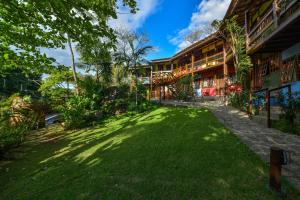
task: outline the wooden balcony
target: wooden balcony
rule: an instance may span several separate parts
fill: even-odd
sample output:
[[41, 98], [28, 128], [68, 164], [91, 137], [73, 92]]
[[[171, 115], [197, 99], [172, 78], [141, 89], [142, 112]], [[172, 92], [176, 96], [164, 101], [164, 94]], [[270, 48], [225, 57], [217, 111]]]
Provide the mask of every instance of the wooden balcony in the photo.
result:
[[218, 66], [223, 65], [224, 63], [224, 54], [225, 53], [221, 52], [216, 54], [194, 62], [194, 68], [192, 64], [193, 63], [190, 63], [184, 66], [179, 67], [171, 71], [160, 71], [152, 72], [152, 82], [154, 85], [159, 84], [168, 84], [174, 82], [179, 79], [187, 75], [197, 72], [201, 71]]
[[[259, 21], [247, 34], [247, 51], [251, 53], [257, 49], [268, 40], [281, 30], [286, 26], [294, 19], [299, 16], [300, 4], [299, 0], [280, 0], [277, 7], [275, 3], [268, 9], [266, 13]], [[276, 10], [275, 7], [281, 8]]]

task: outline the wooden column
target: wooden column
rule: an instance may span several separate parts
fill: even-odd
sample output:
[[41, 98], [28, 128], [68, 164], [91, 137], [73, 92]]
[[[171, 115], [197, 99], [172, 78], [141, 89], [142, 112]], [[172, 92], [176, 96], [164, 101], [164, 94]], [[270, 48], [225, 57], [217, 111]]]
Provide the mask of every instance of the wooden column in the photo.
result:
[[252, 89], [250, 89], [249, 96], [249, 114], [252, 115], [253, 107], [253, 100], [252, 91], [253, 93]]
[[267, 93], [266, 97], [267, 101], [267, 127], [270, 128], [271, 128], [271, 118], [270, 103], [270, 91], [268, 90], [265, 92]]
[[162, 93], [161, 92], [162, 88], [160, 84], [159, 89], [159, 100], [161, 104], [162, 98]]
[[194, 79], [194, 65], [195, 57], [193, 53], [192, 55], [192, 60], [191, 58], [192, 62], [191, 66], [192, 68], [192, 86], [193, 92], [195, 88]]
[[151, 69], [150, 76], [150, 89], [149, 102], [152, 98], [152, 92], [153, 82], [152, 84], [153, 78], [153, 67], [151, 64], [150, 69]]
[[227, 94], [227, 90], [228, 74], [228, 66], [226, 62], [226, 59], [227, 55], [225, 43], [223, 45], [223, 51], [224, 55], [223, 53], [224, 59], [223, 68], [224, 74], [223, 78], [224, 80], [223, 79], [224, 83], [224, 95], [226, 99]]
[[276, 147], [271, 147], [270, 154], [270, 170], [269, 181], [269, 185], [272, 190], [274, 190], [279, 193], [281, 192], [281, 172], [282, 168], [281, 163], [282, 165], [282, 160], [283, 150]]
[[249, 16], [248, 11], [249, 10], [245, 11], [245, 26], [246, 40], [246, 47], [248, 50], [249, 46], [249, 33], [248, 35], [249, 31], [248, 20]]
[[166, 91], [166, 86], [164, 84], [163, 89], [163, 99], [166, 100], [166, 96], [165, 89]]

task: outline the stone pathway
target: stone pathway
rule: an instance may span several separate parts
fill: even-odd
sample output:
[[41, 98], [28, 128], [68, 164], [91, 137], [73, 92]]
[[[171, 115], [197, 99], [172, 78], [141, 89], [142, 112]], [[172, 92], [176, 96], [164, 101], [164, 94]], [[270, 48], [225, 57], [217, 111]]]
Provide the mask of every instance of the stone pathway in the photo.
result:
[[244, 143], [248, 145], [250, 149], [260, 156], [263, 160], [269, 163], [269, 155], [271, 146], [276, 146], [288, 151], [291, 153], [292, 162], [289, 165], [283, 166], [283, 175], [287, 177], [289, 181], [293, 184], [300, 190], [300, 137], [295, 135], [287, 134], [281, 132], [277, 130], [267, 128], [262, 125], [250, 120], [247, 114], [229, 106], [225, 106], [215, 101], [211, 102], [202, 103], [198, 102], [186, 102], [168, 101], [164, 101], [163, 104], [168, 105], [178, 106], [201, 107], [205, 107], [211, 110], [218, 119], [229, 129], [241, 139]]

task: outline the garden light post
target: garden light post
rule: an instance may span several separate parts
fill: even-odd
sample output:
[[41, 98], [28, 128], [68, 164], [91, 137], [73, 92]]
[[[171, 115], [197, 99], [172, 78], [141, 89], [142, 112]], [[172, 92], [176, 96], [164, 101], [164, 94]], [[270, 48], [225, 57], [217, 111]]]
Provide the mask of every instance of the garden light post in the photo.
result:
[[270, 189], [275, 191], [279, 193], [281, 193], [281, 183], [282, 165], [286, 165], [289, 164], [290, 160], [290, 156], [288, 152], [284, 150], [277, 147], [271, 147], [270, 152], [270, 166], [269, 185]]

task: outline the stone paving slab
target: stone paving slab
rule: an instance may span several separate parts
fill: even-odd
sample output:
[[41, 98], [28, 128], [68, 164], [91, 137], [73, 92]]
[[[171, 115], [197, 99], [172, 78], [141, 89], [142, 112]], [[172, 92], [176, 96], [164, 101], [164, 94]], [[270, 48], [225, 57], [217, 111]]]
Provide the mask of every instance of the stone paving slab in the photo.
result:
[[247, 114], [236, 109], [230, 106], [226, 106], [220, 103], [216, 102], [207, 102], [203, 103], [197, 102], [188, 102], [166, 101], [161, 102], [165, 105], [181, 106], [198, 107], [203, 107], [207, 108], [212, 111], [217, 118], [229, 129], [236, 135], [254, 152], [262, 158], [265, 162], [269, 163], [270, 146], [276, 146], [281, 148], [290, 152], [292, 161], [289, 165], [283, 166], [283, 175], [300, 191], [300, 137], [296, 135], [289, 134], [283, 133], [277, 130], [273, 129], [267, 128], [262, 125], [250, 120]]

